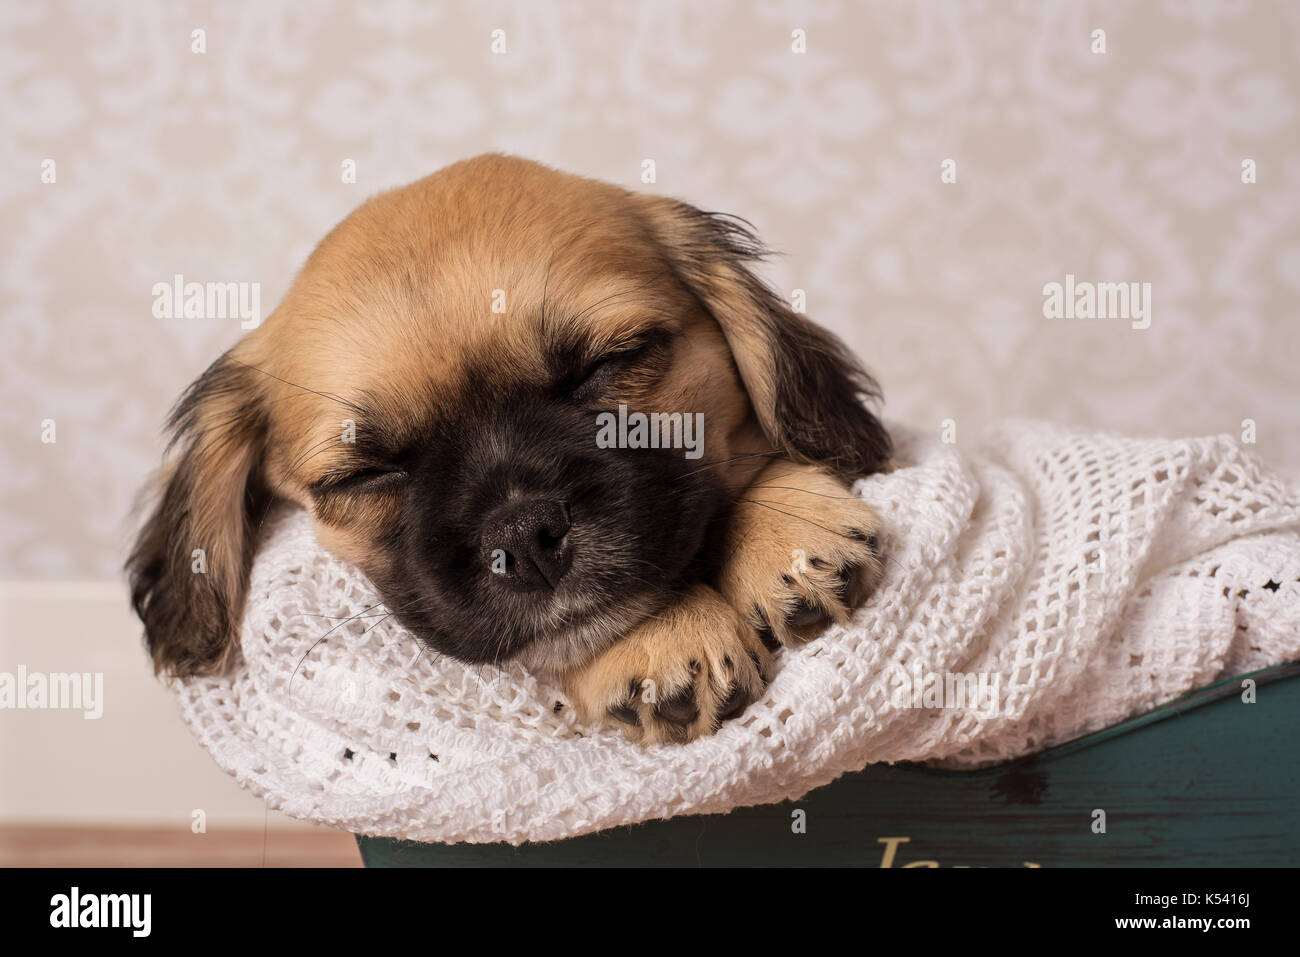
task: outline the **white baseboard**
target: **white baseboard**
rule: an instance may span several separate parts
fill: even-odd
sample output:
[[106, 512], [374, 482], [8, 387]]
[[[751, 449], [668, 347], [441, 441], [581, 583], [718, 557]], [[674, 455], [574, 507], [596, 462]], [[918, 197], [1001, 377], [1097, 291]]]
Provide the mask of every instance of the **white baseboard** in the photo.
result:
[[190, 830], [195, 810], [203, 810], [208, 831], [237, 827], [311, 827], [272, 812], [220, 770], [184, 727], [171, 696], [155, 679], [141, 641], [141, 626], [130, 608], [124, 581], [0, 581], [0, 674], [74, 673], [102, 675], [102, 717], [87, 720], [84, 710], [0, 707], [0, 824], [45, 824], [176, 827]]

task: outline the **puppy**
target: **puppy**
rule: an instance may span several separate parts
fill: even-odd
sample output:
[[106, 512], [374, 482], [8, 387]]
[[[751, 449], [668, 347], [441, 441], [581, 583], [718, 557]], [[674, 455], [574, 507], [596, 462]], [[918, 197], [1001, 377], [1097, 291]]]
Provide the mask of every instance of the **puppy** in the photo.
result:
[[[878, 397], [876, 385], [836, 338], [793, 312], [750, 271], [763, 250], [744, 222], [497, 154], [460, 163], [366, 202], [320, 242], [274, 314], [209, 367], [183, 394], [167, 421], [171, 441], [153, 507], [127, 562], [134, 602], [156, 670], [183, 677], [223, 672], [238, 658], [238, 630], [260, 523], [273, 500], [290, 499], [309, 511], [321, 545], [365, 571], [393, 615], [431, 649], [467, 663], [515, 660], [558, 677], [585, 720], [614, 720], [640, 742], [685, 741], [714, 730], [762, 692], [776, 646], [796, 644], [846, 616], [879, 581], [877, 516], [846, 484], [887, 464], [891, 439], [865, 403]], [[205, 549], [206, 574], [191, 570], [195, 548]]]

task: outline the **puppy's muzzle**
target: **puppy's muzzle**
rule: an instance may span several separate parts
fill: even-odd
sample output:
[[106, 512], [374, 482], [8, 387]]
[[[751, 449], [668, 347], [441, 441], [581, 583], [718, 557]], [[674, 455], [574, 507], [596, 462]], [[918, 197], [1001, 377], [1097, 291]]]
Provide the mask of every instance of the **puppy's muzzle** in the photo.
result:
[[495, 580], [508, 587], [521, 591], [554, 590], [572, 565], [573, 548], [568, 535], [571, 525], [567, 503], [539, 497], [526, 497], [506, 503], [493, 511], [483, 525], [480, 551]]

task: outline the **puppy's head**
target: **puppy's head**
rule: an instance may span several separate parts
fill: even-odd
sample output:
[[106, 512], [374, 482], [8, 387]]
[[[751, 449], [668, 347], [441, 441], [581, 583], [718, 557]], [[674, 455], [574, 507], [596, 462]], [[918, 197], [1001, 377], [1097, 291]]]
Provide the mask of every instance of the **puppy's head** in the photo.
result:
[[205, 372], [184, 394], [169, 421], [173, 444], [156, 503], [128, 563], [134, 598], [157, 669], [183, 675], [222, 671], [233, 659], [258, 526], [272, 500], [283, 497], [309, 508], [321, 543], [368, 574], [391, 613], [434, 650], [472, 663], [518, 658], [534, 666], [559, 669], [582, 661], [661, 606], [684, 584], [711, 576], [730, 505], [756, 468], [775, 454], [820, 464], [846, 477], [874, 471], [890, 454], [888, 435], [864, 405], [875, 386], [834, 337], [789, 311], [749, 270], [761, 249], [743, 223], [507, 157], [487, 155], [368, 201], [325, 238], [275, 313]]

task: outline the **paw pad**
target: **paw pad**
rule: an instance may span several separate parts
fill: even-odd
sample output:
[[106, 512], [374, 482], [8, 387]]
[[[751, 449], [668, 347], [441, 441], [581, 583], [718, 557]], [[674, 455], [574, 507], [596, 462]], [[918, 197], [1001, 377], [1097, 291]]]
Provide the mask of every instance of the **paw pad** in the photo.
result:
[[699, 707], [696, 700], [694, 687], [688, 685], [669, 698], [658, 703], [655, 709], [657, 716], [673, 724], [685, 726], [694, 722], [699, 717]]

